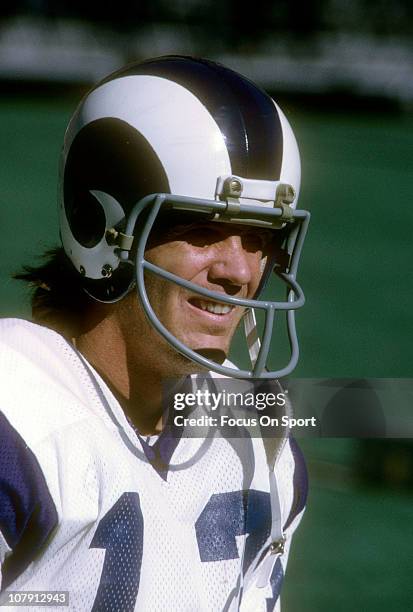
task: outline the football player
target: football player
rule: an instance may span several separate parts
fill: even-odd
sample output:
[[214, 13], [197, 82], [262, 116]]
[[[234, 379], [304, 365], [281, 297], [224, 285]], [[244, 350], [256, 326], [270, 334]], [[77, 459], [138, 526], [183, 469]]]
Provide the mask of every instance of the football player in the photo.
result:
[[[299, 357], [293, 313], [305, 300], [295, 274], [310, 214], [296, 208], [300, 181], [300, 161], [294, 134], [282, 111], [268, 95], [244, 77], [212, 61], [172, 55], [128, 66], [104, 79], [82, 101], [71, 120], [65, 136], [60, 173], [59, 209], [62, 246], [50, 254], [45, 264], [19, 275], [33, 284], [33, 322], [5, 318], [0, 325], [0, 374], [2, 403], [0, 417], [0, 555], [3, 602], [12, 591], [68, 591], [70, 610], [254, 611], [279, 609], [279, 597], [292, 535], [303, 514], [306, 495], [306, 471], [300, 451], [287, 430], [281, 438], [186, 437], [162, 417], [161, 382], [168, 377], [183, 379], [185, 390], [195, 390], [202, 374], [208, 378], [275, 379], [292, 371]], [[276, 312], [285, 312], [292, 349], [288, 365], [273, 372], [266, 366]], [[251, 360], [251, 369], [238, 368], [227, 357], [235, 331], [242, 322]], [[274, 270], [288, 289], [285, 302], [259, 298]], [[258, 338], [255, 311], [265, 313], [264, 334]]]

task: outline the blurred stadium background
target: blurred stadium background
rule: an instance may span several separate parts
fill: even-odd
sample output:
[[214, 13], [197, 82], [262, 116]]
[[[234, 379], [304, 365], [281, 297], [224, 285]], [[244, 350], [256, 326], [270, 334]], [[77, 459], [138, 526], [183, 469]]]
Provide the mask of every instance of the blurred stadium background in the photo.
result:
[[[308, 304], [297, 317], [303, 357], [296, 375], [309, 377], [412, 378], [412, 346], [413, 114], [413, 4], [407, 0], [364, 0], [259, 1], [245, 5], [228, 0], [217, 3], [194, 0], [102, 3], [55, 0], [4, 1], [0, 8], [0, 216], [1, 238], [0, 279], [0, 316], [30, 316], [29, 302], [24, 288], [10, 278], [12, 273], [57, 242], [56, 187], [58, 157], [66, 124], [80, 97], [94, 81], [129, 61], [170, 53], [202, 55], [224, 63], [254, 79], [278, 99], [296, 131], [302, 153], [303, 173], [301, 206], [311, 210], [313, 216], [300, 273]], [[301, 440], [310, 468], [310, 491], [308, 509], [295, 541], [284, 591], [285, 612], [311, 612], [388, 609], [402, 611], [413, 609], [412, 562], [412, 453], [409, 441], [363, 441], [344, 438]], [[363, 468], [372, 457], [376, 458], [370, 473]]]

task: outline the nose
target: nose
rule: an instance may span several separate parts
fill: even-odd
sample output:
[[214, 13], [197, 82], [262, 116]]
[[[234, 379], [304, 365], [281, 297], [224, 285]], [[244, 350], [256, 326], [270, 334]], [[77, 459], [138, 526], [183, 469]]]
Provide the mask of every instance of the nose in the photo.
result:
[[252, 280], [252, 271], [249, 259], [248, 254], [243, 247], [241, 237], [237, 235], [227, 237], [214, 245], [214, 252], [213, 259], [208, 271], [208, 277], [210, 281], [219, 282], [226, 285], [231, 285], [237, 288], [250, 284]]

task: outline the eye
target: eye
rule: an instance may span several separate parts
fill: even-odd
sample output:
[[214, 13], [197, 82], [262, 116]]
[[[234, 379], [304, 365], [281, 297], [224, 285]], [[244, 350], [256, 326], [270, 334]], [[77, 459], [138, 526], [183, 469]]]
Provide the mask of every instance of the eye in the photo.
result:
[[259, 228], [254, 228], [242, 233], [242, 241], [243, 247], [246, 251], [251, 252], [261, 252], [265, 254], [267, 250], [272, 238], [272, 234], [270, 230]]
[[221, 241], [221, 235], [218, 228], [208, 225], [203, 225], [194, 228], [185, 239], [194, 246], [201, 247], [208, 246], [217, 242]]
[[204, 247], [213, 244], [221, 239], [221, 235], [218, 226], [208, 225], [210, 224], [194, 223], [195, 224], [177, 225], [169, 231], [168, 239], [183, 241], [196, 247]]

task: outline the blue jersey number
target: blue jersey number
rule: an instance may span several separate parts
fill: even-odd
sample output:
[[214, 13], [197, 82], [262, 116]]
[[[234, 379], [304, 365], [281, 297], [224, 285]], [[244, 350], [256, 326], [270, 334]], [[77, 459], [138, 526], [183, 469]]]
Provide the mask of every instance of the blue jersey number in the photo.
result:
[[[130, 612], [134, 610], [138, 593], [143, 552], [143, 535], [144, 523], [138, 492], [125, 492], [99, 523], [90, 547], [106, 549], [106, 553], [101, 578], [92, 611], [115, 610]], [[270, 494], [261, 491], [251, 490], [246, 492], [237, 491], [212, 495], [195, 524], [195, 529], [201, 562], [211, 562], [238, 558], [236, 536], [248, 535], [245, 546], [243, 569], [244, 573], [269, 536], [271, 528]]]
[[89, 548], [101, 548], [106, 549], [105, 558], [101, 578], [92, 610], [94, 612], [106, 610], [121, 610], [125, 612], [133, 612], [138, 592], [143, 550], [143, 531], [144, 523], [140, 504], [139, 495], [135, 492], [125, 492], [99, 523]]
[[269, 494], [261, 491], [252, 490], [248, 491], [237, 491], [212, 495], [197, 521], [195, 526], [199, 551], [201, 560], [205, 562], [239, 558], [236, 542], [236, 536], [248, 534], [245, 547], [243, 572], [245, 572], [251, 562], [265, 543], [271, 532], [271, 517], [270, 498]]

